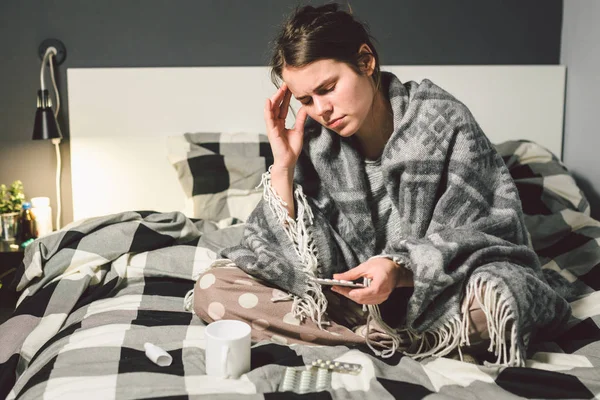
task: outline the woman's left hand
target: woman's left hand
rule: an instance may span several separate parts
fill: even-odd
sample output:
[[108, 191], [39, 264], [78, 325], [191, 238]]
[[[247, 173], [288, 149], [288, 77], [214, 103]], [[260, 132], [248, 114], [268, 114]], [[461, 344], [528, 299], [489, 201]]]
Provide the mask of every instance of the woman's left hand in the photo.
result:
[[358, 278], [365, 277], [371, 279], [370, 287], [363, 288], [354, 288], [339, 286], [332, 286], [331, 290], [344, 296], [360, 304], [381, 304], [387, 299], [395, 288], [399, 287], [414, 286], [412, 272], [404, 267], [387, 258], [379, 257], [381, 258], [372, 258], [352, 269], [343, 273], [333, 275], [333, 279], [344, 280], [357, 280]]

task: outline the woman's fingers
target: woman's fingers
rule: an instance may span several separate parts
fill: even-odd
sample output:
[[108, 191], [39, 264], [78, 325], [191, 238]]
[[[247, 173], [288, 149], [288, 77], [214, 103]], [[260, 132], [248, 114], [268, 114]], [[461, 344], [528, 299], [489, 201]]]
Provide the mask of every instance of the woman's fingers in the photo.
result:
[[390, 290], [385, 284], [386, 277], [384, 271], [381, 271], [382, 268], [375, 261], [363, 263], [343, 273], [333, 275], [333, 279], [346, 280], [356, 280], [362, 277], [372, 278], [369, 287], [359, 289], [346, 287], [336, 286], [332, 287], [332, 290], [345, 296], [359, 304], [379, 304], [386, 300], [390, 294]]
[[360, 289], [338, 286], [333, 286], [331, 290], [344, 296], [350, 299], [359, 304], [379, 304], [383, 302], [387, 297], [383, 296], [371, 287]]
[[267, 133], [271, 133], [275, 126], [274, 125], [272, 107], [272, 103], [271, 99], [267, 99], [265, 103], [264, 112], [264, 118], [266, 125], [267, 129]]
[[300, 107], [296, 116], [296, 119], [295, 124], [293, 129], [301, 133], [305, 132], [304, 131], [304, 126], [306, 121], [307, 115], [307, 113], [304, 107]]
[[359, 278], [363, 276], [368, 270], [365, 263], [360, 264], [360, 265], [345, 272], [333, 275], [333, 278], [339, 280], [354, 280]]
[[284, 99], [285, 95], [288, 90], [286, 84], [284, 83], [271, 97], [271, 102], [276, 111], [278, 109]]
[[291, 97], [291, 91], [290, 91], [286, 89], [283, 99], [282, 103], [279, 110], [279, 118], [285, 120], [287, 116], [289, 108]]
[[285, 129], [285, 120], [289, 106], [291, 96], [291, 92], [287, 89], [287, 85], [283, 84], [270, 98], [266, 100], [264, 110], [264, 117], [267, 127], [268, 133], [275, 132], [279, 126], [278, 120], [283, 119], [283, 126]]
[[286, 84], [282, 84], [282, 86], [272, 95], [270, 99], [271, 101], [274, 105], [280, 105], [287, 90], [287, 86]]

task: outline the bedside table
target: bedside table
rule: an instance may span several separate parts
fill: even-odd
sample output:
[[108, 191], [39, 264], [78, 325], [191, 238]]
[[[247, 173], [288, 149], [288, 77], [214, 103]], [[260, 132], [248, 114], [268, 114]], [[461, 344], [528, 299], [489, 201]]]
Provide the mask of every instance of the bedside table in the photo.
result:
[[[12, 314], [18, 297], [14, 287], [11, 284], [15, 276], [15, 269], [19, 266], [23, 259], [24, 255], [24, 249], [20, 247], [20, 242], [8, 242], [0, 240], [0, 276], [4, 276], [0, 279], [3, 285], [0, 289], [0, 324], [2, 323]], [[15, 243], [18, 247], [16, 248], [9, 246]]]

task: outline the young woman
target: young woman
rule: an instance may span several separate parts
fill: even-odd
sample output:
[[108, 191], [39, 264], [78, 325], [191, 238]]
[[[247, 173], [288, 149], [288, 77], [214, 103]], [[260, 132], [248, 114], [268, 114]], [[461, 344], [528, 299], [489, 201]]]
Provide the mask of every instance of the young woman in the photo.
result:
[[[530, 337], [540, 329], [552, 331], [569, 316], [569, 304], [551, 288], [528, 241], [518, 194], [506, 167], [466, 107], [431, 81], [401, 83], [396, 76], [380, 71], [379, 57], [364, 26], [332, 3], [324, 6], [300, 8], [285, 24], [276, 41], [271, 67], [274, 81], [283, 83], [265, 105], [264, 118], [275, 161], [263, 178], [264, 198], [248, 220], [242, 244], [222, 251], [234, 268], [212, 268], [199, 279], [195, 289], [195, 312], [207, 322], [222, 318], [242, 319], [252, 324], [254, 340], [327, 344], [367, 342], [376, 354], [388, 356], [399, 350], [417, 357], [442, 356], [485, 339], [500, 364], [523, 365]], [[321, 286], [314, 278], [363, 279], [367, 287]], [[292, 96], [302, 103], [293, 128], [284, 126]]]

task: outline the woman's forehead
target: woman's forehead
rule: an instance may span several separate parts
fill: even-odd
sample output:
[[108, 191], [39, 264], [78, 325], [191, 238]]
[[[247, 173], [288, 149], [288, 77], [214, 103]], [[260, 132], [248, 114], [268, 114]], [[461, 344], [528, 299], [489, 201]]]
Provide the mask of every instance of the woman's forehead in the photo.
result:
[[300, 96], [309, 95], [324, 82], [339, 76], [342, 71], [345, 64], [331, 59], [325, 59], [313, 62], [302, 67], [292, 67], [286, 66], [283, 68], [282, 75], [283, 80], [295, 96]]

